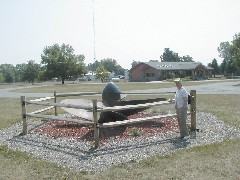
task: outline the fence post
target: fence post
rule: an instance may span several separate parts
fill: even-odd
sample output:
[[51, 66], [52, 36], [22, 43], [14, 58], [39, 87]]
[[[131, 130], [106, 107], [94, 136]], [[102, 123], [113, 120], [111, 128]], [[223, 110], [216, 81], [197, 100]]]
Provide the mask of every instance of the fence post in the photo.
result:
[[191, 131], [195, 131], [196, 129], [196, 90], [191, 90], [190, 93], [191, 97], [192, 95], [192, 100], [190, 106], [191, 120]]
[[25, 96], [21, 96], [21, 101], [22, 113], [22, 117], [23, 125], [22, 134], [25, 135], [27, 134], [27, 124], [26, 109], [26, 105], [25, 100], [26, 100]]
[[[54, 91], [54, 103], [58, 102], [57, 101], [56, 91]], [[55, 112], [55, 116], [57, 116], [57, 108], [58, 107], [54, 106]]]
[[99, 147], [99, 128], [98, 124], [97, 109], [97, 101], [95, 98], [93, 101], [92, 99], [93, 107], [93, 111], [94, 125], [94, 134], [95, 148]]

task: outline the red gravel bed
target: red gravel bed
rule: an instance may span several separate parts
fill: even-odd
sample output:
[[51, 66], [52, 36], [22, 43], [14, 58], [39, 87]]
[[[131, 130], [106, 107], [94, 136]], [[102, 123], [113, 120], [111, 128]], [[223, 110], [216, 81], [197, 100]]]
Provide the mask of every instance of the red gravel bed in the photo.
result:
[[[159, 133], [164, 133], [168, 131], [178, 131], [178, 126], [176, 118], [168, 117], [164, 118], [155, 119], [148, 121], [136, 123], [129, 125], [125, 125], [114, 127], [100, 128], [99, 134], [100, 136], [100, 143], [103, 144], [109, 139], [115, 139], [128, 138], [138, 136], [152, 136]], [[80, 124], [73, 122], [64, 121], [56, 120], [52, 120], [45, 123], [41, 126], [33, 130], [31, 133], [35, 133], [48, 135], [55, 138], [67, 137], [71, 137], [79, 139], [79, 140], [92, 141], [94, 140], [93, 137], [94, 132], [92, 127], [85, 127]], [[128, 117], [129, 119], [133, 119], [153, 116], [153, 114], [139, 113]], [[83, 120], [87, 120], [82, 118], [74, 116], [70, 116], [73, 118], [77, 118]]]

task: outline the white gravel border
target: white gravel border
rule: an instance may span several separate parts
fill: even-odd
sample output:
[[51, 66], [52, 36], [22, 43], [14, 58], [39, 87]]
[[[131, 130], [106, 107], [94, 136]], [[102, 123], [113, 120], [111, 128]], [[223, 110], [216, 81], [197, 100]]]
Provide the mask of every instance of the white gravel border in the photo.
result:
[[[155, 155], [165, 155], [176, 151], [180, 149], [220, 142], [226, 139], [240, 138], [240, 130], [225, 124], [225, 123], [209, 113], [198, 112], [197, 115], [197, 127], [201, 130], [198, 132], [192, 132], [189, 140], [179, 139], [179, 132], [174, 132], [160, 133], [148, 138], [141, 136], [143, 137], [115, 140], [117, 141], [109, 140], [107, 144], [96, 149], [93, 149], [93, 143], [77, 140], [73, 138], [54, 138], [44, 135], [34, 134], [30, 134], [23, 136], [19, 136], [22, 130], [22, 124], [18, 123], [10, 127], [0, 131], [0, 145], [6, 146], [10, 149], [25, 152], [33, 156], [44, 160], [50, 162], [79, 171], [79, 170], [88, 171], [94, 171], [96, 172], [105, 170], [113, 165], [130, 162], [137, 162], [148, 157]], [[28, 124], [29, 129], [34, 128], [45, 122], [41, 121], [35, 121]]]

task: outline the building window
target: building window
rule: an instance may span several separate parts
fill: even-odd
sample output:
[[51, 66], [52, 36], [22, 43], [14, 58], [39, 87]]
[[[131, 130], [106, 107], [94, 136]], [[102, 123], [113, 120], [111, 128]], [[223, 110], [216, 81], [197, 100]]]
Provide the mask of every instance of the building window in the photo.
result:
[[146, 77], [155, 77], [155, 73], [146, 73]]

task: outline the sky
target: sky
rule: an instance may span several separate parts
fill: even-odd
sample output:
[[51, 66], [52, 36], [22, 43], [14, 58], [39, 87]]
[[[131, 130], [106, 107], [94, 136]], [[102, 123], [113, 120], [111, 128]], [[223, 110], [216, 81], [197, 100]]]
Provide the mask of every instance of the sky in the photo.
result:
[[15, 64], [27, 63], [30, 59], [41, 64], [41, 55], [45, 47], [50, 46], [56, 43], [60, 45], [64, 43], [72, 46], [75, 54], [85, 54], [85, 65], [106, 58], [111, 58], [116, 60], [119, 65], [129, 70], [133, 61], [147, 62], [150, 60], [159, 60], [164, 51], [164, 48], [168, 48], [182, 57], [186, 55], [192, 56], [194, 61], [200, 62], [207, 66], [215, 57], [220, 65], [222, 61], [217, 50], [221, 42], [232, 41], [235, 34], [240, 32], [240, 0], [0, 0], [0, 64]]

